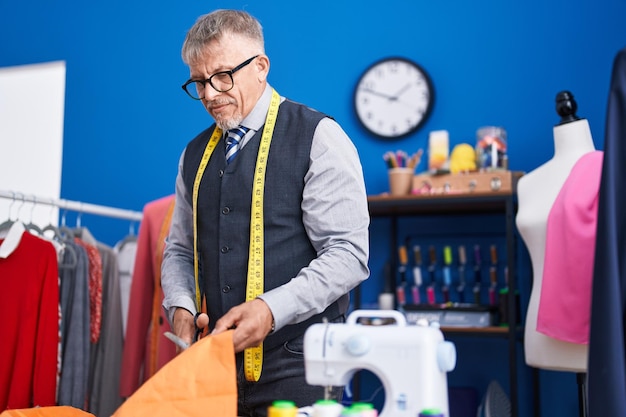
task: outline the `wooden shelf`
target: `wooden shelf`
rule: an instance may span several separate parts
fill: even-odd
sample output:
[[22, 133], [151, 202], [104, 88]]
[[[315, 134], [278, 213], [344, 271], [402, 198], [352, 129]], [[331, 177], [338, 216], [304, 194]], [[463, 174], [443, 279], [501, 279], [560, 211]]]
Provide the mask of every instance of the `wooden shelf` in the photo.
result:
[[[388, 217], [391, 221], [389, 232], [390, 241], [393, 242], [390, 252], [391, 270], [398, 270], [394, 260], [396, 256], [396, 245], [398, 241], [399, 218], [405, 216], [479, 216], [485, 214], [492, 214], [503, 215], [504, 220], [502, 234], [506, 239], [507, 267], [511, 272], [509, 276], [509, 284], [512, 288], [516, 288], [516, 233], [514, 217], [517, 210], [517, 198], [513, 186], [512, 190], [500, 191], [490, 191], [394, 196], [384, 194], [368, 196], [369, 213], [371, 217]], [[477, 327], [442, 327], [442, 332], [451, 337], [466, 337], [501, 338], [506, 340], [508, 345], [509, 380], [511, 395], [511, 411], [513, 417], [518, 417], [519, 400], [518, 395], [517, 366], [517, 345], [523, 337], [519, 326], [512, 328], [505, 326]], [[511, 295], [508, 301], [507, 312], [509, 317], [514, 317], [517, 313], [517, 300]]]
[[508, 337], [509, 333], [509, 328], [504, 326], [491, 326], [487, 327], [441, 327], [442, 332], [449, 334], [457, 334], [470, 335], [487, 336], [504, 337]]
[[387, 194], [368, 196], [368, 203], [371, 216], [385, 216], [434, 213], [441, 214], [458, 214], [461, 209], [465, 213], [472, 213], [505, 212], [507, 201], [513, 197], [512, 192], [501, 192], [495, 191], [491, 192], [452, 194], [394, 196]]

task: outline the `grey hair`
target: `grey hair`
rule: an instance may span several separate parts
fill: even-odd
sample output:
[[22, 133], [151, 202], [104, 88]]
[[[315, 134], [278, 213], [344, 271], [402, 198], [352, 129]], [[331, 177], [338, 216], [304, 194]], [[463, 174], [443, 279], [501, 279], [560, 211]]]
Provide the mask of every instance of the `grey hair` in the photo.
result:
[[210, 13], [200, 16], [188, 32], [184, 41], [181, 54], [184, 62], [189, 65], [195, 61], [200, 57], [205, 46], [213, 41], [220, 40], [224, 35], [229, 34], [241, 35], [256, 43], [260, 53], [264, 53], [264, 39], [262, 26], [258, 20], [246, 12], [234, 10], [216, 10]]

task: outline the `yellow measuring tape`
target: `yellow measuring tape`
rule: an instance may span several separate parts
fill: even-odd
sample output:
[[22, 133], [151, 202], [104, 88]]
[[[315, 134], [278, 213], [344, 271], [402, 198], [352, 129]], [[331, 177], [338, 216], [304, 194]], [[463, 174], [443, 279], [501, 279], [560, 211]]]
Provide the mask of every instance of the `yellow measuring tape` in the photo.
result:
[[[269, 150], [277, 117], [280, 100], [278, 93], [274, 89], [271, 99], [258, 152], [253, 183], [250, 228], [250, 239], [246, 293], [246, 301], [253, 300], [264, 292], [264, 216], [263, 211], [265, 175]], [[196, 287], [196, 307], [200, 312], [201, 304], [201, 294], [199, 285], [198, 246], [198, 235], [197, 206], [199, 186], [210, 157], [222, 135], [222, 130], [216, 127], [210, 139], [205, 148], [194, 182], [192, 200], [193, 209], [194, 257], [194, 271]], [[244, 366], [246, 381], [258, 381], [261, 375], [263, 356], [263, 345], [244, 350]]]

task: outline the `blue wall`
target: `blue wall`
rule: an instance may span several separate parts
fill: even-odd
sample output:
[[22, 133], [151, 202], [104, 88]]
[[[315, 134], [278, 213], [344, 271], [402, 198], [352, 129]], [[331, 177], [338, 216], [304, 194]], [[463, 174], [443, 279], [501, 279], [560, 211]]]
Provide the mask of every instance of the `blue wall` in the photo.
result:
[[[368, 192], [375, 195], [388, 189], [382, 154], [388, 150], [404, 149], [410, 152], [426, 147], [429, 130], [448, 129], [452, 145], [463, 142], [473, 143], [476, 129], [483, 125], [502, 125], [508, 130], [510, 169], [529, 172], [552, 156], [552, 126], [558, 122], [553, 103], [557, 91], [572, 90], [579, 104], [579, 115], [589, 119], [597, 147], [603, 146], [605, 110], [613, 56], [626, 44], [626, 2], [617, 0], [585, 1], [462, 1], [388, 0], [384, 2], [322, 0], [310, 2], [248, 0], [203, 2], [184, 0], [174, 2], [137, 0], [81, 1], [0, 1], [0, 67], [60, 60], [68, 62], [62, 188], [62, 198], [141, 211], [145, 203], [173, 192], [178, 158], [187, 141], [212, 121], [199, 104], [187, 98], [179, 87], [189, 76], [179, 54], [183, 37], [198, 15], [215, 8], [243, 8], [257, 16], [265, 27], [267, 53], [271, 60], [270, 82], [282, 94], [335, 116], [353, 139], [362, 157]], [[405, 56], [423, 65], [432, 77], [436, 91], [435, 108], [427, 124], [417, 133], [398, 142], [384, 142], [367, 135], [357, 122], [352, 107], [352, 93], [357, 78], [374, 60], [393, 55]], [[542, 377], [543, 415], [571, 415], [576, 412], [576, 387], [572, 375], [543, 372]], [[84, 215], [81, 221], [103, 242], [113, 244], [129, 232], [127, 222]], [[384, 260], [375, 255], [389, 250], [379, 244], [373, 247], [372, 270], [377, 275]], [[374, 224], [373, 238], [385, 233], [386, 227]]]

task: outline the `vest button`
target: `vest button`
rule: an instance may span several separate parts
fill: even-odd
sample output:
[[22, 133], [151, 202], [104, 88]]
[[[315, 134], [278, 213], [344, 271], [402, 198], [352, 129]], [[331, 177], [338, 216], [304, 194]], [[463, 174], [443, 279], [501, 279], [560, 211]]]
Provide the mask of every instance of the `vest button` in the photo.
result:
[[224, 170], [220, 169], [218, 173], [218, 175], [220, 178], [223, 177], [224, 173]]
[[226, 215], [230, 213], [230, 208], [228, 207], [224, 207], [222, 210], [222, 214]]
[[228, 246], [224, 246], [220, 249], [221, 253], [225, 253], [224, 254], [228, 252], [229, 252], [229, 248]]
[[223, 293], [228, 293], [231, 289], [232, 288], [228, 285], [227, 285], [223, 287], [222, 290]]

